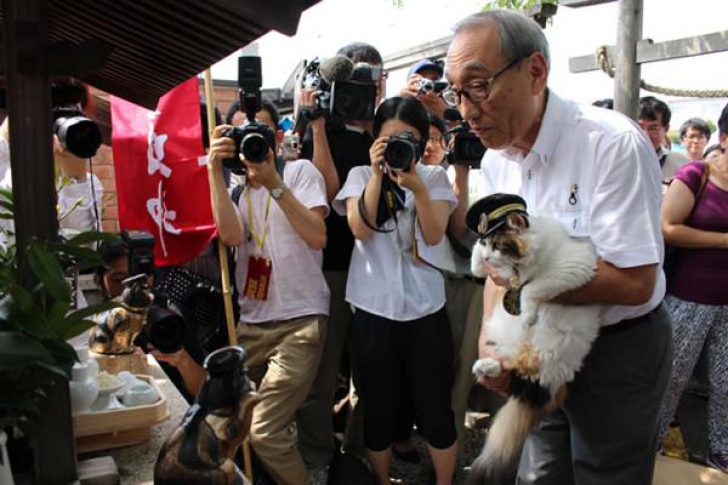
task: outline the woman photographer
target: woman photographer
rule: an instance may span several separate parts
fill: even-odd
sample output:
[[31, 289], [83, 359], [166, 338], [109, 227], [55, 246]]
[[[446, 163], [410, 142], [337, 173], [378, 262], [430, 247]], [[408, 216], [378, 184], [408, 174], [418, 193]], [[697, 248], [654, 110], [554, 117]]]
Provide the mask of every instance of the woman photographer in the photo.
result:
[[380, 484], [389, 484], [389, 462], [401, 393], [406, 392], [414, 406], [418, 428], [427, 441], [439, 485], [451, 484], [456, 454], [456, 432], [450, 400], [453, 349], [449, 323], [445, 308], [445, 289], [442, 273], [419, 258], [416, 247], [434, 246], [441, 242], [446, 230], [449, 216], [457, 202], [443, 169], [417, 163], [427, 141], [429, 123], [425, 108], [414, 98], [393, 97], [381, 104], [375, 115], [373, 132], [376, 139], [370, 150], [370, 166], [353, 168], [332, 206], [341, 214], [346, 214], [349, 225], [356, 239], [347, 284], [346, 299], [355, 308], [354, 325], [356, 340], [356, 357], [360, 371], [360, 394], [365, 412], [365, 442], [371, 464]]

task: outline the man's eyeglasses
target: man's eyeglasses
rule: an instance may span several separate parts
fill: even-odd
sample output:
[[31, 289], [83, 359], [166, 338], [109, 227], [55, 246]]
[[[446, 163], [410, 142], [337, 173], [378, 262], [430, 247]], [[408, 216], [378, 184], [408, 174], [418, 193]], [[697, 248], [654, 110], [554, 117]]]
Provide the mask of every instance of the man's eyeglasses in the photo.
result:
[[528, 56], [524, 56], [515, 59], [509, 63], [499, 71], [489, 78], [480, 80], [476, 80], [472, 82], [460, 89], [455, 89], [451, 87], [446, 88], [441, 94], [442, 98], [449, 107], [454, 108], [459, 107], [463, 94], [472, 104], [477, 104], [487, 99], [490, 95], [492, 84], [497, 78]]

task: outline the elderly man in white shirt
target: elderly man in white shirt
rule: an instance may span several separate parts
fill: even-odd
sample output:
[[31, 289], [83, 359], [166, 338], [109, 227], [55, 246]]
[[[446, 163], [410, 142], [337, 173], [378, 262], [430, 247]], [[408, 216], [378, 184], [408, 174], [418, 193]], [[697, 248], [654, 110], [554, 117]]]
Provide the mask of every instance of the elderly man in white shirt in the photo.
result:
[[[588, 285], [557, 297], [562, 304], [602, 304], [602, 331], [570, 389], [570, 395], [562, 408], [538, 424], [526, 443], [518, 471], [517, 484], [591, 485], [612, 484], [646, 485], [652, 483], [659, 411], [670, 370], [671, 334], [668, 317], [660, 307], [666, 286], [661, 268], [663, 245], [659, 222], [660, 188], [659, 164], [647, 138], [636, 124], [616, 112], [580, 106], [560, 98], [547, 87], [549, 56], [547, 40], [535, 22], [516, 12], [495, 10], [475, 14], [458, 23], [447, 57], [447, 77], [451, 85], [442, 97], [461, 112], [488, 150], [482, 164], [484, 193], [509, 192], [523, 196], [533, 214], [552, 216], [561, 221], [573, 237], [588, 239], [593, 244], [600, 258], [596, 275]], [[498, 279], [489, 279], [484, 291], [484, 318], [488, 317], [501, 293]], [[510, 372], [498, 378], [480, 380], [485, 386], [508, 394]], [[478, 348], [481, 357], [494, 355], [482, 331]]]

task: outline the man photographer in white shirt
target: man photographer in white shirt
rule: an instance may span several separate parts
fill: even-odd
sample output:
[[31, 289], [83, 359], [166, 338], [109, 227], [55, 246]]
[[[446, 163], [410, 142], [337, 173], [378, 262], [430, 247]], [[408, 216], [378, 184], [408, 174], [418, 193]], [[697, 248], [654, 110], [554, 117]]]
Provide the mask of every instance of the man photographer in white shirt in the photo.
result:
[[[563, 407], [537, 424], [526, 442], [518, 473], [517, 484], [590, 485], [612, 484], [651, 485], [657, 444], [657, 420], [671, 365], [671, 332], [668, 318], [659, 305], [666, 287], [661, 267], [664, 247], [659, 225], [660, 173], [654, 149], [637, 125], [614, 111], [580, 106], [560, 98], [548, 88], [549, 54], [546, 38], [536, 23], [519, 13], [493, 10], [472, 15], [455, 26], [455, 34], [447, 56], [447, 77], [452, 86], [442, 94], [447, 102], [458, 109], [488, 149], [482, 163], [484, 193], [505, 192], [521, 194], [533, 215], [548, 215], [561, 221], [573, 237], [588, 238], [600, 257], [596, 275], [588, 285], [557, 297], [561, 304], [603, 304], [601, 332], [574, 383]], [[488, 280], [484, 293], [484, 319], [489, 317], [506, 281]], [[498, 378], [481, 380], [485, 386], [508, 394], [510, 375], [509, 371]], [[478, 348], [481, 357], [494, 355], [482, 331]]]

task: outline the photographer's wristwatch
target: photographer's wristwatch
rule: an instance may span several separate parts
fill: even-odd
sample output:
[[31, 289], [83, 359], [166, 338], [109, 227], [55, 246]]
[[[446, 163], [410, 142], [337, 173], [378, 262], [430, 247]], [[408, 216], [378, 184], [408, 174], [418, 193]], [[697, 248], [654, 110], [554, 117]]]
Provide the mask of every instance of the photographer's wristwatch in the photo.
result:
[[279, 186], [269, 190], [269, 192], [271, 196], [274, 200], [279, 200], [287, 189], [286, 183], [282, 182]]

